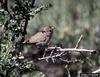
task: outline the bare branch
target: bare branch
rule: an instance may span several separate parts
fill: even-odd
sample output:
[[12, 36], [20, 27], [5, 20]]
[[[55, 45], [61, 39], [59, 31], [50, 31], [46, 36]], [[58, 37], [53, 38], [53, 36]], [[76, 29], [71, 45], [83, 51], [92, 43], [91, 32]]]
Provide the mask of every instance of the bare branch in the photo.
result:
[[71, 60], [65, 60], [61, 58], [59, 59], [62, 61], [68, 63], [73, 63], [82, 62], [82, 60], [73, 59]]
[[75, 48], [78, 48], [81, 41], [83, 37], [83, 35], [81, 35], [76, 44]]
[[50, 54], [52, 60], [54, 63], [54, 58], [52, 57], [54, 50], [52, 50], [52, 52]]
[[48, 59], [52, 58], [51, 59], [53, 58], [60, 57], [66, 52], [87, 52], [91, 53], [95, 51], [95, 50], [82, 49], [70, 48], [66, 48], [62, 49], [61, 47], [48, 47], [49, 51], [51, 48], [51, 50], [56, 49], [56, 51], [60, 51], [62, 53], [54, 55], [50, 56], [52, 55], [46, 57], [38, 58], [38, 60]]
[[97, 50], [94, 50], [82, 49], [71, 48], [67, 48], [55, 47], [48, 47], [49, 50], [57, 49], [55, 50], [63, 52], [65, 51], [66, 52], [89, 52], [91, 53]]
[[32, 12], [29, 13], [29, 15], [34, 17], [34, 15], [42, 11], [43, 10], [45, 10], [51, 7], [53, 5], [50, 4], [48, 5], [43, 5], [39, 7]]
[[51, 59], [53, 58], [60, 57], [62, 56], [64, 52], [61, 53], [56, 55], [54, 55], [45, 57], [39, 58], [37, 59], [39, 60], [48, 59], [52, 58]]
[[100, 68], [96, 70], [91, 73], [100, 73]]

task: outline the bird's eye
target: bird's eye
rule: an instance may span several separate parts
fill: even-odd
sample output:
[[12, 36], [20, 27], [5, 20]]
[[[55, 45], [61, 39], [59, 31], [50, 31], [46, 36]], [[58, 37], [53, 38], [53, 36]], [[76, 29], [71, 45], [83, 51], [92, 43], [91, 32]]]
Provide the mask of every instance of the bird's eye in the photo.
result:
[[52, 30], [49, 31], [52, 32]]
[[42, 31], [43, 34], [45, 31]]

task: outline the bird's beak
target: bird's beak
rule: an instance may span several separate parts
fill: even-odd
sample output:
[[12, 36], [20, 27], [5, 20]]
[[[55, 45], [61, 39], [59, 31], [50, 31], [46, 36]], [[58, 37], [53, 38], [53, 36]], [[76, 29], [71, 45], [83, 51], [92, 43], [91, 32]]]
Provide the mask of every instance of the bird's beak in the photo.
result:
[[53, 30], [56, 29], [53, 25], [52, 28]]

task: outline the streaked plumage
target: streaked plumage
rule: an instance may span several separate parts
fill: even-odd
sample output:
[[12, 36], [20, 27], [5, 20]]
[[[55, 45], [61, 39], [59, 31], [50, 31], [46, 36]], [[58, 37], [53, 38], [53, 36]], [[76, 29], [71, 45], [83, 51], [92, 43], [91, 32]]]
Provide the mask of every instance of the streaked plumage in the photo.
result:
[[42, 31], [39, 32], [34, 35], [28, 39], [23, 42], [24, 43], [33, 43], [40, 44], [45, 43], [45, 44], [49, 43], [50, 40], [52, 36], [54, 27], [49, 26], [45, 26]]

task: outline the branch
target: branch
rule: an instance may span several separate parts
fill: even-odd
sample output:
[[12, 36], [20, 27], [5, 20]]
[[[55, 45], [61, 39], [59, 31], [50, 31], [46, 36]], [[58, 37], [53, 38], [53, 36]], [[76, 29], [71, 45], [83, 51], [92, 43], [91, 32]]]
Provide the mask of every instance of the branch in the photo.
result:
[[82, 64], [82, 60], [73, 59], [71, 60], [65, 60], [61, 58], [59, 59], [62, 61], [68, 63], [74, 63], [81, 62]]
[[96, 70], [91, 73], [100, 73], [100, 68]]
[[29, 13], [30, 16], [34, 17], [35, 15], [36, 14], [42, 11], [43, 10], [45, 10], [53, 6], [50, 4], [48, 5], [43, 5], [39, 7], [32, 12]]
[[71, 48], [67, 48], [55, 47], [48, 47], [49, 50], [57, 49], [55, 50], [63, 52], [65, 51], [66, 52], [89, 52], [91, 53], [97, 50], [94, 50], [82, 49]]
[[81, 35], [80, 38], [79, 38], [77, 43], [76, 44], [75, 48], [78, 48], [81, 41], [83, 37], [83, 35]]
[[46, 57], [38, 58], [38, 60], [48, 59], [52, 58], [51, 59], [53, 58], [60, 57], [62, 56], [64, 52], [61, 53], [56, 55], [52, 55], [51, 57], [51, 55]]
[[62, 49], [61, 47], [48, 47], [48, 50], [51, 50], [56, 49], [56, 51], [60, 51], [62, 53], [54, 55], [50, 56], [52, 55], [40, 58], [37, 59], [39, 60], [48, 59], [52, 58], [51, 59], [53, 58], [60, 57], [66, 52], [90, 52], [91, 53], [95, 51], [95, 50], [82, 49], [70, 48], [66, 48]]

